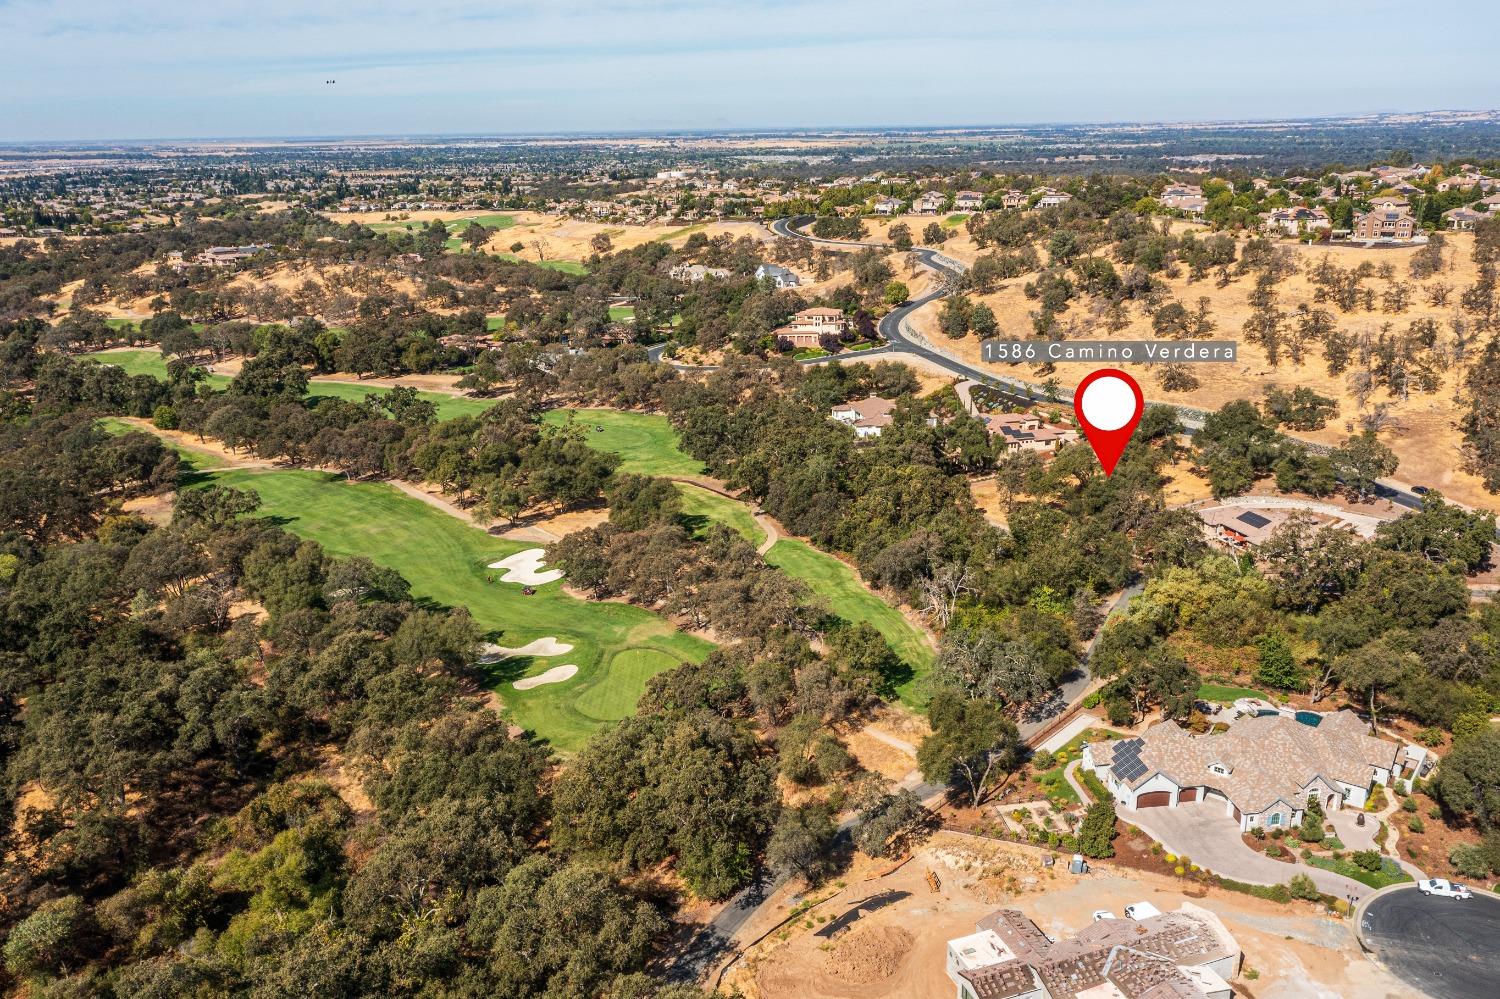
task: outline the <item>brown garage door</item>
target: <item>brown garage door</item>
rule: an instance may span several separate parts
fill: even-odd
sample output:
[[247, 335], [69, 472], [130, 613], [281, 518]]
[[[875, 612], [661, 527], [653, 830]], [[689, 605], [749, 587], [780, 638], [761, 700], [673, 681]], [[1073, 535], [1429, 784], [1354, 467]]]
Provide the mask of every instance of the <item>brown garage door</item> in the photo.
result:
[[1136, 800], [1136, 808], [1142, 808], [1166, 806], [1170, 803], [1171, 795], [1167, 790], [1140, 794]]
[[1186, 788], [1179, 791], [1179, 803], [1197, 800], [1198, 788]]
[[1236, 821], [1241, 820], [1242, 816], [1241, 810], [1237, 806], [1233, 806], [1233, 815]]

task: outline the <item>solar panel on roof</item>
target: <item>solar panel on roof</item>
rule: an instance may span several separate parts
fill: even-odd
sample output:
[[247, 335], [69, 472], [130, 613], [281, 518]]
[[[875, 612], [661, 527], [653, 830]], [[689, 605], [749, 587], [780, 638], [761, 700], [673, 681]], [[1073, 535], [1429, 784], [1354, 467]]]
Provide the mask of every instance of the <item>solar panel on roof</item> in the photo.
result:
[[1134, 781], [1145, 774], [1148, 769], [1139, 757], [1144, 742], [1138, 738], [1119, 741], [1114, 748], [1111, 767], [1118, 778], [1128, 782]]
[[1236, 519], [1252, 527], [1258, 528], [1262, 528], [1270, 524], [1270, 520], [1262, 515], [1253, 511], [1246, 511]]

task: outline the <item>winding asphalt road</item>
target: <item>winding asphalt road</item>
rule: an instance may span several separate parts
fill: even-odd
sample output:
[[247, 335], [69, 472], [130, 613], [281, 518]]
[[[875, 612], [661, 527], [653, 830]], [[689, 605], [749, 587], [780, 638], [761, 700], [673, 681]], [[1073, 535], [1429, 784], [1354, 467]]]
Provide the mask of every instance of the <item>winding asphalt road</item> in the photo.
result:
[[[881, 336], [901, 351], [915, 355], [956, 375], [986, 384], [1021, 403], [1030, 403], [1040, 399], [1071, 405], [1073, 399], [1070, 390], [1061, 389], [1051, 398], [1043, 385], [982, 369], [939, 349], [908, 327], [906, 321], [917, 309], [944, 296], [948, 292], [940, 287], [891, 311], [881, 321], [878, 327]], [[805, 215], [772, 221], [768, 226], [775, 235], [801, 239], [831, 248], [889, 247], [887, 243], [830, 240], [812, 236], [800, 230], [814, 218]], [[1421, 509], [1422, 497], [1410, 484], [1391, 479], [1381, 479], [1376, 481], [1376, 492], [1380, 497], [1410, 509]], [[927, 247], [915, 247], [912, 251], [924, 265], [942, 274], [957, 277], [966, 269], [962, 263]], [[1206, 412], [1196, 408], [1147, 400], [1149, 405], [1165, 405], [1175, 411], [1182, 426], [1190, 434], [1202, 428]], [[1293, 437], [1317, 453], [1327, 452], [1327, 445]]]

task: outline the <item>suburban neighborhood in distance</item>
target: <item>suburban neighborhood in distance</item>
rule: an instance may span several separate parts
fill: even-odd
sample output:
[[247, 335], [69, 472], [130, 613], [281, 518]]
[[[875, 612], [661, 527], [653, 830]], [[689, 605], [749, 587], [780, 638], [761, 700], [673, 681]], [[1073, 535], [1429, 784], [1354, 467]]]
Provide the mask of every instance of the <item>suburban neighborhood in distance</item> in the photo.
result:
[[17, 999], [364, 999], [1492, 999], [1500, 990], [1500, 84], [1485, 22], [1387, 60], [1314, 54], [1287, 39], [1334, 39], [1411, 11], [1274, 3], [1246, 19], [1203, 5], [1058, 2], [1034, 9], [949, 0], [919, 11], [886, 0], [486, 3], [64, 5], [0, 3], [0, 72], [0, 935], [0, 995]]

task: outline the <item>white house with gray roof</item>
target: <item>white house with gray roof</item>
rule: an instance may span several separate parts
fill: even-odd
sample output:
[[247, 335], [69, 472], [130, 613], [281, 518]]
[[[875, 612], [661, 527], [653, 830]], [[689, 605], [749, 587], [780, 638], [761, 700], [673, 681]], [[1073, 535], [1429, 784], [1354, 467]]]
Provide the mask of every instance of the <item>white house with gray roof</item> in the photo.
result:
[[770, 279], [778, 289], [798, 287], [801, 283], [799, 276], [787, 268], [773, 263], [761, 263], [755, 273], [755, 278], [759, 280]]
[[1325, 812], [1348, 806], [1362, 809], [1376, 785], [1385, 785], [1402, 776], [1411, 759], [1401, 745], [1369, 735], [1367, 724], [1351, 711], [1344, 710], [1324, 715], [1304, 711], [1307, 721], [1280, 713], [1236, 720], [1223, 732], [1195, 736], [1172, 721], [1157, 723], [1139, 737], [1087, 744], [1084, 749], [1083, 765], [1095, 773], [1120, 804], [1128, 808], [1174, 807], [1187, 801], [1217, 801], [1239, 822], [1241, 830], [1285, 828], [1299, 825], [1309, 796], [1316, 795]]

